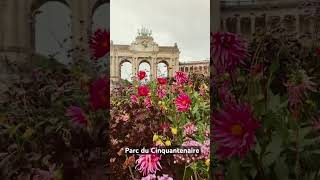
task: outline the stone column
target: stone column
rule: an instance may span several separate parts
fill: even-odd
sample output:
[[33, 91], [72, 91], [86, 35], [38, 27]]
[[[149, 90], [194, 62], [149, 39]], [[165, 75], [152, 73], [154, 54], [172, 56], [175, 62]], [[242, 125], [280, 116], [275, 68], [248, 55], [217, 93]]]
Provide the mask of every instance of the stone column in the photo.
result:
[[211, 32], [216, 32], [220, 31], [220, 26], [221, 22], [220, 17], [221, 19], [220, 12], [220, 0], [212, 0], [210, 4], [210, 8], [212, 13], [210, 13], [211, 15], [210, 22], [211, 20], [210, 26], [211, 24], [210, 30], [211, 28]]
[[225, 18], [223, 18], [222, 21], [222, 30], [225, 32], [229, 31], [227, 29], [226, 23], [227, 19]]
[[135, 78], [139, 70], [139, 61], [138, 57], [134, 57], [132, 60], [132, 78]]
[[250, 18], [251, 24], [250, 22], [251, 28], [251, 33], [252, 35], [255, 34], [255, 18], [256, 20], [255, 16], [251, 16]]
[[237, 20], [236, 25], [236, 32], [239, 34], [241, 34], [241, 20], [240, 16], [237, 16], [236, 19]]
[[152, 70], [153, 79], [156, 79], [157, 77], [157, 61], [156, 57], [153, 57], [151, 61], [152, 65], [153, 65]]
[[295, 17], [295, 23], [297, 38], [298, 38], [300, 34], [300, 16], [298, 13]]
[[89, 61], [89, 53], [88, 40], [88, 36], [91, 31], [91, 17], [90, 4], [88, 0], [84, 0], [80, 1], [71, 1], [72, 19], [72, 23], [73, 45], [72, 45], [74, 50], [73, 57], [74, 60], [87, 61]]

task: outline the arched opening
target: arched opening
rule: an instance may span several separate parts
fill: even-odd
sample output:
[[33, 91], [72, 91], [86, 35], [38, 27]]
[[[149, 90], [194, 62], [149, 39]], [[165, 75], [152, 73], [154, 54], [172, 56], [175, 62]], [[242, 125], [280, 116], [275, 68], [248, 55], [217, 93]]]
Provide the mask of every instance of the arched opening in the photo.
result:
[[[157, 77], [168, 77], [168, 67], [166, 63], [165, 62], [161, 62], [157, 64]], [[183, 68], [182, 66], [180, 70], [184, 71], [182, 70]]]
[[[99, 6], [94, 7], [93, 15], [92, 16], [92, 20], [91, 31], [94, 32], [98, 29], [104, 29], [109, 30], [109, 23], [110, 15], [109, 11], [110, 7], [110, 4], [106, 2], [104, 2], [99, 3]], [[100, 70], [105, 71], [109, 71], [107, 70], [110, 65], [110, 61], [107, 59], [110, 57], [106, 56], [99, 61], [98, 60], [99, 65], [98, 63], [99, 68], [103, 68]]]
[[250, 35], [252, 33], [251, 30], [251, 23], [252, 23], [250, 18], [248, 17], [243, 17], [245, 18], [241, 18], [240, 22], [241, 28], [241, 34], [244, 34], [246, 36]]
[[204, 68], [205, 73], [208, 73], [208, 67], [206, 65]]
[[126, 61], [122, 61], [120, 64], [120, 77], [122, 80], [126, 80], [130, 82], [132, 82], [132, 68], [133, 68], [131, 63], [130, 62], [125, 60]]
[[151, 67], [149, 63], [145, 61], [142, 61], [139, 65], [138, 71], [145, 71], [147, 76], [144, 80], [145, 82], [150, 81], [151, 73]]
[[286, 32], [290, 33], [294, 33], [296, 29], [296, 21], [297, 21], [295, 17], [296, 16], [290, 15], [286, 15], [284, 18], [284, 23], [283, 21], [284, 27], [286, 30]]
[[31, 26], [31, 30], [33, 35], [32, 39], [32, 43], [36, 53], [42, 59], [56, 60], [58, 62], [66, 65], [70, 63], [71, 59], [68, 53], [72, 46], [71, 45], [71, 11], [66, 1], [58, 0], [54, 1], [36, 1], [32, 6], [32, 16], [33, 22]]
[[102, 3], [102, 4], [95, 8], [93, 12], [92, 21], [92, 29], [95, 29], [93, 30], [100, 28], [109, 29], [110, 11], [110, 4], [108, 3]]
[[226, 27], [227, 25], [226, 30], [229, 32], [236, 33], [237, 29], [236, 28], [237, 20], [234, 16], [234, 18], [228, 18], [226, 21]]
[[185, 67], [186, 72], [190, 71], [189, 70], [188, 67]]

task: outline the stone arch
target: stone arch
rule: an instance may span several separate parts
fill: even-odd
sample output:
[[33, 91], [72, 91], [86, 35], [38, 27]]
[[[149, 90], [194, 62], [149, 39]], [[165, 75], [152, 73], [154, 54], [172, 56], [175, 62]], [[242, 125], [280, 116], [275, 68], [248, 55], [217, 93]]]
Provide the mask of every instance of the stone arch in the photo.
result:
[[284, 16], [283, 25], [287, 32], [291, 33], [295, 32], [296, 28], [295, 25], [296, 25], [295, 21], [296, 23], [296, 19], [294, 15], [286, 15]]
[[226, 31], [234, 33], [236, 33], [237, 29], [236, 31], [237, 18], [235, 17], [229, 17], [231, 18], [227, 18], [226, 21]]
[[110, 4], [110, 0], [95, 0], [95, 3], [94, 1], [93, 5], [91, 12], [92, 16], [96, 10], [101, 6], [105, 4]]
[[153, 78], [154, 76], [152, 67], [152, 63], [149, 60], [145, 59], [141, 60], [140, 60], [138, 64], [138, 71], [140, 71], [141, 70], [146, 72], [147, 76], [145, 79], [148, 80], [150, 80], [152, 76]]
[[[69, 2], [65, 0], [35, 0], [31, 6], [32, 14], [32, 23], [30, 24], [31, 28], [31, 44], [33, 51], [57, 60], [64, 64], [70, 63], [70, 59], [67, 52], [72, 48], [71, 40], [68, 38], [73, 34], [70, 27], [72, 20], [70, 16], [72, 12], [69, 5]], [[62, 17], [57, 17], [53, 14], [52, 8], [56, 8], [62, 9], [59, 15], [65, 17], [61, 20], [56, 20]], [[58, 22], [59, 22], [59, 26], [50, 26], [52, 20]], [[44, 11], [40, 13], [41, 8], [45, 8], [49, 11]], [[46, 41], [48, 41], [53, 41], [50, 43]], [[51, 16], [47, 16], [51, 13]]]
[[[119, 73], [118, 75], [120, 79], [127, 78], [127, 80], [131, 81], [133, 76], [134, 76], [133, 73], [133, 63], [128, 59], [122, 59], [119, 63], [117, 67], [119, 68]], [[124, 69], [127, 68], [129, 69]], [[127, 71], [124, 71], [125, 70]]]
[[33, 0], [30, 7], [31, 14], [32, 14], [43, 5], [49, 2], [59, 2], [65, 5], [69, 8], [70, 8], [70, 4], [69, 0]]
[[[159, 77], [169, 77], [169, 63], [167, 61], [163, 60], [159, 61], [156, 65], [157, 70], [156, 73], [157, 73], [156, 76]], [[165, 65], [163, 66], [165, 69], [165, 71], [161, 70], [160, 67], [161, 69], [161, 64]]]

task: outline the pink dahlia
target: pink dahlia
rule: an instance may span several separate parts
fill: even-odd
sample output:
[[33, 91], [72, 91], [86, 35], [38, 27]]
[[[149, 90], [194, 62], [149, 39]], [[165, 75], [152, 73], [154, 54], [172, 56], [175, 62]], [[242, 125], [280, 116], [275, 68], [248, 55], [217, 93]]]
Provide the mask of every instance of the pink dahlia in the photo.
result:
[[162, 168], [160, 164], [161, 157], [155, 154], [141, 154], [143, 155], [139, 155], [139, 157], [136, 161], [136, 164], [137, 162], [136, 169], [138, 166], [138, 171], [144, 174], [143, 175], [143, 176], [151, 174], [155, 174], [157, 170], [160, 170]]
[[145, 103], [146, 108], [150, 108], [152, 104], [151, 98], [150, 97], [146, 97], [144, 101], [144, 105]]
[[97, 29], [92, 37], [91, 36], [89, 42], [90, 50], [91, 48], [93, 58], [97, 59], [96, 60], [106, 55], [110, 50], [110, 32], [105, 31], [107, 30]]
[[315, 86], [316, 84], [310, 80], [313, 78], [307, 76], [307, 74], [302, 69], [295, 74], [291, 75], [290, 79], [289, 79], [288, 83], [285, 84], [287, 87], [289, 98], [289, 104], [290, 108], [295, 108], [303, 103], [303, 101], [308, 91], [312, 91], [315, 92], [316, 90]]
[[53, 180], [54, 178], [54, 176], [52, 172], [44, 170], [36, 169], [34, 169], [33, 172], [32, 180]]
[[248, 52], [245, 41], [244, 41], [236, 34], [231, 33], [227, 32], [219, 32], [215, 33], [211, 33], [211, 58], [213, 59], [213, 63], [218, 74], [222, 74], [228, 72], [228, 73], [232, 73], [240, 64], [244, 62], [244, 59], [248, 57]]
[[89, 91], [90, 96], [89, 98], [91, 106], [93, 110], [104, 109], [108, 109], [110, 105], [110, 98], [109, 100], [110, 91], [109, 87], [110, 87], [109, 81], [107, 77], [103, 77], [94, 81], [91, 85]]
[[148, 96], [148, 95], [150, 91], [148, 86], [146, 85], [142, 85], [138, 87], [138, 95], [141, 96]]
[[175, 79], [177, 83], [178, 84], [183, 84], [187, 82], [188, 82], [188, 74], [184, 72], [180, 71], [178, 71], [178, 73], [177, 71], [175, 75]]
[[145, 78], [146, 76], [146, 72], [144, 71], [140, 71], [139, 70], [138, 75], [139, 80], [141, 80]]
[[167, 83], [167, 79], [165, 78], [157, 78], [159, 84], [161, 85], [165, 85]]
[[186, 124], [183, 126], [183, 132], [184, 136], [190, 136], [194, 134], [198, 129], [197, 128], [194, 124], [194, 123], [191, 122]]
[[175, 154], [173, 155], [174, 159], [174, 163], [177, 164], [190, 163], [199, 160], [204, 160], [208, 159], [210, 151], [210, 144], [208, 144], [209, 140], [205, 141], [205, 143], [204, 144], [189, 138], [186, 138], [186, 139], [182, 144], [181, 146], [186, 148], [191, 147], [200, 148], [200, 150], [201, 154], [195, 154], [197, 153], [191, 154]]
[[85, 114], [81, 108], [76, 106], [70, 106], [66, 111], [65, 115], [71, 119], [73, 123], [74, 123], [78, 125], [82, 126], [87, 124], [87, 118]]
[[191, 101], [190, 97], [186, 94], [185, 93], [181, 93], [176, 99], [175, 101], [177, 109], [180, 112], [185, 112], [189, 110], [190, 109]]
[[163, 176], [157, 176], [158, 180], [173, 180], [173, 178], [166, 174], [161, 175]]
[[157, 90], [157, 96], [161, 99], [163, 99], [166, 95], [166, 89], [161, 87], [158, 87]]
[[132, 103], [137, 103], [138, 101], [138, 99], [136, 95], [131, 95], [131, 97], [130, 98]]
[[141, 180], [156, 180], [156, 175], [152, 174], [147, 175], [149, 176], [143, 177], [142, 176]]
[[217, 155], [221, 159], [229, 158], [233, 156], [238, 156], [242, 158], [250, 151], [255, 142], [255, 132], [260, 126], [258, 122], [255, 118], [251, 109], [249, 105], [243, 105], [233, 104], [231, 105], [227, 105], [216, 114], [214, 113], [212, 125], [213, 123], [214, 141], [218, 144]]

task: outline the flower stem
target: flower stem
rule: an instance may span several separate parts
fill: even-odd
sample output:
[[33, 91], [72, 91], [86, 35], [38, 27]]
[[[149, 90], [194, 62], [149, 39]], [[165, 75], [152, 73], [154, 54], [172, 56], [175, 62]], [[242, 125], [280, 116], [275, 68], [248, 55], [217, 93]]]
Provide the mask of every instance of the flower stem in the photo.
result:
[[183, 177], [183, 180], [185, 180], [185, 178], [187, 166], [185, 165]]
[[300, 157], [299, 148], [299, 138], [300, 134], [299, 131], [299, 127], [298, 125], [296, 132], [296, 156], [295, 169], [296, 179], [299, 180], [300, 178], [300, 165], [299, 161]]

